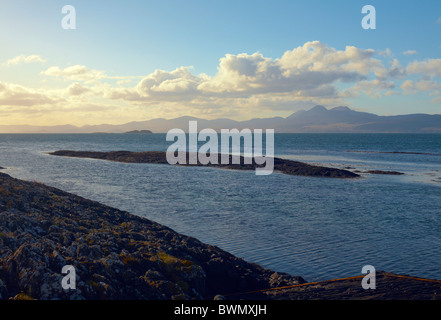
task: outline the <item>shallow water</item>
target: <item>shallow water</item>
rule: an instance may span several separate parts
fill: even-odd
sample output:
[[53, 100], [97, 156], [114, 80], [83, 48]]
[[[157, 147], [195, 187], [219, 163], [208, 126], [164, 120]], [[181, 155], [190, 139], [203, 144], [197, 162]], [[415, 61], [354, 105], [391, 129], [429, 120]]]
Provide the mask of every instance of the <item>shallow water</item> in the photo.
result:
[[177, 231], [197, 238], [204, 242], [218, 246], [238, 256], [275, 270], [303, 276], [308, 282], [361, 274], [362, 267], [368, 264], [382, 270], [424, 277], [441, 279], [441, 156], [434, 155], [350, 152], [360, 151], [441, 153], [441, 135], [333, 134], [276, 134], [275, 145], [276, 156], [355, 170], [393, 170], [407, 173], [403, 176], [364, 175], [362, 179], [347, 180], [290, 176], [276, 173], [269, 176], [256, 176], [253, 171], [237, 171], [198, 167], [177, 167], [149, 164], [127, 164], [88, 159], [80, 159], [48, 156], [47, 152], [64, 149], [101, 151], [120, 150], [140, 151], [149, 150], [166, 150], [170, 143], [165, 141], [165, 135], [85, 134], [81, 135], [0, 135], [0, 165], [7, 168], [4, 172], [21, 179], [38, 181], [162, 223]]

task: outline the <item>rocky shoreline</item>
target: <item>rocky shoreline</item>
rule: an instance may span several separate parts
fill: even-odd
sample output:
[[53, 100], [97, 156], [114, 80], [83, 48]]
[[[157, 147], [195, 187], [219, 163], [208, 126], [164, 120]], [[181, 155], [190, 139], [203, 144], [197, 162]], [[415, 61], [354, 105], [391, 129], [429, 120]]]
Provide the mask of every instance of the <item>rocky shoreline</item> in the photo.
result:
[[[49, 153], [50, 155], [57, 156], [98, 159], [103, 160], [127, 163], [141, 163], [164, 164], [168, 164], [166, 157], [166, 152], [157, 151], [139, 152], [121, 151], [103, 152], [83, 151], [62, 150]], [[347, 170], [311, 165], [296, 161], [278, 158], [274, 158], [274, 171], [280, 172], [284, 174], [302, 176], [336, 178], [356, 178], [360, 177], [359, 175]], [[240, 164], [233, 164], [232, 157], [230, 154], [229, 164], [221, 164], [219, 154], [218, 164], [211, 164], [205, 165], [198, 162], [197, 166], [206, 166], [226, 169], [239, 170], [254, 170], [261, 166], [256, 163], [254, 157], [251, 164], [245, 164], [244, 157], [239, 157]], [[189, 158], [189, 153], [186, 153], [187, 159]]]
[[[230, 300], [313, 300], [378, 299], [382, 300], [397, 299], [439, 299], [441, 295], [441, 281], [420, 281], [382, 272], [378, 273], [376, 290], [362, 290], [361, 278], [308, 284], [302, 277], [272, 271], [234, 256], [217, 247], [205, 244], [194, 238], [179, 234], [167, 227], [154, 222], [42, 184], [15, 179], [4, 173], [0, 173], [0, 299], [79, 300], [210, 300], [221, 297]], [[61, 282], [63, 278], [62, 268], [67, 265], [75, 266], [76, 274], [76, 289], [62, 289]]]
[[[52, 299], [107, 299], [128, 300], [213, 299], [215, 295], [231, 292], [243, 292], [273, 287], [303, 283], [304, 279], [265, 269], [236, 257], [214, 246], [204, 244], [197, 239], [179, 234], [160, 224], [42, 184], [15, 179], [6, 174], [0, 173], [0, 299], [8, 299], [23, 292], [25, 296], [43, 300]], [[61, 285], [62, 269], [66, 265], [75, 266], [77, 279], [76, 290], [64, 290]]]

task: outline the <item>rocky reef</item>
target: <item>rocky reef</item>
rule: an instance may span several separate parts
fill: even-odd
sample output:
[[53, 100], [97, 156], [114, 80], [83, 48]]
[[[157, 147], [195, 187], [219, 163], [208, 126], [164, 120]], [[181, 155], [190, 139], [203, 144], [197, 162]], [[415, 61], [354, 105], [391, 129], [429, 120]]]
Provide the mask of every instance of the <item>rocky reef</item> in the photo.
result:
[[390, 171], [374, 170], [371, 170], [369, 171], [366, 172], [370, 174], [389, 175], [404, 175], [404, 173], [395, 171]]
[[[64, 300], [77, 299], [135, 300], [146, 299], [162, 300], [179, 299], [210, 299], [219, 294], [250, 291], [303, 283], [305, 279], [272, 271], [234, 256], [214, 246], [205, 244], [194, 238], [182, 235], [164, 226], [144, 218], [127, 213], [36, 182], [29, 182], [16, 179], [0, 172], [0, 299], [60, 299]], [[64, 276], [61, 271], [65, 265], [74, 266], [76, 273], [76, 289], [63, 289], [61, 283]]]
[[[166, 157], [166, 152], [156, 151], [140, 152], [120, 151], [104, 152], [82, 151], [61, 150], [50, 153], [49, 155], [84, 158], [89, 158], [128, 163], [141, 163], [168, 164]], [[311, 165], [301, 162], [278, 158], [274, 158], [274, 170], [284, 174], [302, 176], [337, 178], [356, 178], [361, 176], [348, 170]], [[254, 157], [251, 164], [247, 164], [244, 157], [232, 156], [230, 154], [228, 164], [221, 164], [220, 154], [218, 157], [218, 164], [202, 164], [198, 161], [197, 166], [206, 166], [236, 170], [254, 170], [262, 165], [257, 165]], [[233, 157], [237, 157], [238, 164], [233, 164]], [[185, 155], [189, 160], [189, 152]]]

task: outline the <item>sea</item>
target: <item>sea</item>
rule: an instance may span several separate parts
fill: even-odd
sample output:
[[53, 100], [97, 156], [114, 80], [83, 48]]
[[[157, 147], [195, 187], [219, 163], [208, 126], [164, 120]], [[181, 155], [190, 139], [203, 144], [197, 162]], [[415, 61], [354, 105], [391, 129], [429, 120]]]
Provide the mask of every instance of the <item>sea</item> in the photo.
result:
[[[276, 271], [301, 276], [308, 281], [319, 281], [361, 275], [363, 266], [369, 265], [378, 270], [433, 279], [441, 279], [441, 134], [274, 134], [275, 156], [315, 164], [357, 171], [362, 177], [355, 179], [316, 178], [286, 175], [276, 172], [267, 176], [257, 176], [254, 171], [240, 171], [201, 167], [186, 167], [155, 164], [129, 164], [90, 159], [58, 157], [47, 154], [58, 150], [119, 151], [166, 151], [170, 145], [165, 134], [0, 134], [0, 166], [6, 168], [0, 171], [20, 179], [40, 182], [161, 223], [181, 233], [218, 247], [246, 260]], [[405, 175], [379, 175], [365, 173], [370, 170], [397, 171]]]

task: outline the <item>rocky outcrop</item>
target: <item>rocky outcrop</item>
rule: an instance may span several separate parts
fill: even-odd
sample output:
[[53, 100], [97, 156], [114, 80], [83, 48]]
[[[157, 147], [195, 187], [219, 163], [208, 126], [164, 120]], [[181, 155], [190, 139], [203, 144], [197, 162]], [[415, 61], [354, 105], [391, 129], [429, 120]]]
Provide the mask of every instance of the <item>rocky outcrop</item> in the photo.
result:
[[[265, 269], [258, 265], [246, 262], [214, 246], [204, 244], [194, 238], [182, 235], [158, 223], [34, 182], [28, 182], [12, 178], [0, 172], [0, 300], [15, 297], [25, 297], [31, 299], [157, 299], [211, 299], [216, 295], [265, 289], [281, 285], [291, 285], [306, 282], [301, 278]], [[64, 276], [61, 269], [67, 265], [74, 266], [76, 273], [76, 289], [62, 289], [61, 282]]]
[[389, 171], [375, 170], [372, 170], [365, 172], [371, 174], [388, 175], [404, 175], [404, 173], [395, 171]]
[[[403, 275], [399, 275], [382, 271], [376, 272], [375, 289], [364, 289], [361, 284], [363, 276], [357, 276], [344, 279], [340, 279], [307, 284], [303, 284], [289, 288], [283, 288], [279, 290], [271, 290], [254, 294], [256, 295], [262, 295], [269, 300], [273, 299], [284, 300], [441, 300], [441, 281], [437, 280], [416, 278], [411, 276]], [[226, 298], [240, 299], [240, 294]], [[253, 298], [249, 293], [247, 298]]]
[[[106, 152], [78, 151], [63, 150], [48, 153], [51, 155], [84, 158], [89, 158], [128, 163], [143, 163], [168, 164], [166, 157], [166, 152], [155, 151], [141, 152], [120, 151]], [[356, 178], [361, 176], [350, 171], [346, 170], [311, 165], [301, 162], [278, 158], [274, 158], [274, 170], [285, 174], [292, 175], [316, 177], [341, 178]], [[221, 164], [221, 159], [219, 154], [218, 164], [202, 164], [198, 161], [197, 166], [207, 166], [227, 169], [240, 170], [256, 170], [259, 166], [253, 157], [251, 164], [246, 164], [243, 157], [238, 157], [239, 164], [233, 164], [233, 156], [229, 156], [228, 164]], [[187, 159], [189, 158], [189, 153], [186, 153]]]

